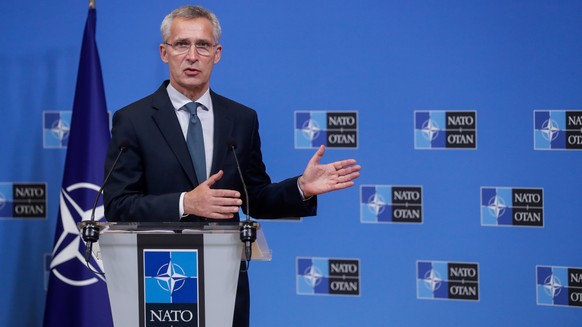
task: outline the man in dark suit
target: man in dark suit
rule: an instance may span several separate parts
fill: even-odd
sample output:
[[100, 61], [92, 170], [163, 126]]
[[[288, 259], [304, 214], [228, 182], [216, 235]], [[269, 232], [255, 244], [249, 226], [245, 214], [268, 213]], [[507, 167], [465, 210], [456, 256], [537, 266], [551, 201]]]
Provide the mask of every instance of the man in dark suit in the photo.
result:
[[[170, 80], [165, 82], [152, 94], [116, 112], [113, 119], [112, 139], [108, 150], [105, 170], [109, 170], [121, 146], [127, 149], [119, 161], [104, 189], [105, 213], [108, 221], [154, 221], [158, 222], [203, 221], [214, 219], [238, 221], [240, 208], [247, 209], [240, 196], [243, 191], [231, 147], [236, 144], [235, 149], [248, 190], [251, 217], [260, 218], [276, 218], [294, 216], [311, 216], [316, 214], [317, 195], [352, 186], [359, 175], [360, 166], [352, 159], [325, 164], [319, 163], [326, 149], [322, 146], [312, 157], [302, 175], [273, 184], [262, 160], [257, 114], [254, 110], [221, 96], [210, 90], [209, 84], [213, 66], [220, 61], [222, 48], [219, 43], [221, 32], [220, 24], [214, 14], [199, 6], [185, 6], [175, 10], [164, 19], [161, 28], [163, 42], [160, 46], [161, 59], [169, 65]], [[246, 273], [240, 274], [233, 326], [249, 326], [249, 304], [248, 281]], [[190, 150], [192, 125], [201, 124], [202, 150]]]

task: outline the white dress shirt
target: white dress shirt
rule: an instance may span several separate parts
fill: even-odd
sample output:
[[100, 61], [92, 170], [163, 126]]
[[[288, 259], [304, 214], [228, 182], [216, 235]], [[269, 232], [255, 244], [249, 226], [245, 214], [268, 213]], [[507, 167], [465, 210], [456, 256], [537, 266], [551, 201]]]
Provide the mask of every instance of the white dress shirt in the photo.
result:
[[[170, 83], [167, 87], [168, 94], [174, 108], [184, 136], [185, 140], [187, 140], [187, 133], [190, 120], [190, 113], [182, 107], [190, 102], [197, 102], [203, 105], [206, 110], [199, 106], [197, 112], [198, 117], [201, 123], [203, 132], [206, 166], [206, 170], [205, 174], [208, 179], [211, 169], [213, 155], [214, 115], [212, 101], [210, 96], [209, 89], [198, 99], [193, 101], [175, 89]], [[183, 200], [185, 192], [181, 196], [179, 202], [179, 208], [180, 216], [184, 216], [184, 211]]]

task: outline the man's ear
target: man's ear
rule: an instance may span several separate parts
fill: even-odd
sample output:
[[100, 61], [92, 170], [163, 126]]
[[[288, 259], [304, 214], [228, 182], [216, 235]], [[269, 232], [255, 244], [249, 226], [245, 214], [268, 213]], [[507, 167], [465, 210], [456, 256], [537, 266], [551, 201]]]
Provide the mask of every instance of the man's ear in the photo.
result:
[[160, 56], [162, 61], [167, 64], [168, 62], [168, 55], [167, 50], [165, 44], [160, 44]]
[[214, 64], [218, 63], [220, 61], [221, 57], [222, 49], [222, 45], [218, 44], [217, 47], [216, 52], [214, 56]]

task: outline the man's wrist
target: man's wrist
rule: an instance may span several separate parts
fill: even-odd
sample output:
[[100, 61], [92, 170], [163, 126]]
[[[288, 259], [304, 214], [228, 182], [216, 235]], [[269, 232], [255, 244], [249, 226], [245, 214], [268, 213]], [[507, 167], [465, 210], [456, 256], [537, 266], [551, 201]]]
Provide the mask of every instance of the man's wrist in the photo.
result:
[[302, 186], [303, 184], [302, 177], [304, 176], [300, 176], [297, 181], [297, 185], [300, 193], [303, 200], [304, 201], [306, 201], [312, 198], [313, 196], [314, 195], [310, 195], [306, 194]]

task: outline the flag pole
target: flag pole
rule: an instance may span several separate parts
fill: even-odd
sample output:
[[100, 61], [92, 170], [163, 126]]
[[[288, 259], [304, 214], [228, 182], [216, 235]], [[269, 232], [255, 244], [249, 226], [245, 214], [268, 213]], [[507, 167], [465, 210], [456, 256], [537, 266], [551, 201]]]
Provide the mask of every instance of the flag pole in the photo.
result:
[[89, 8], [91, 9], [95, 9], [95, 0], [90, 0], [89, 3]]

